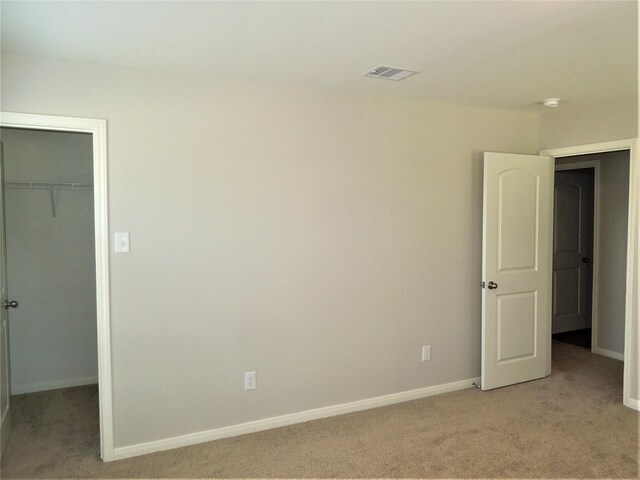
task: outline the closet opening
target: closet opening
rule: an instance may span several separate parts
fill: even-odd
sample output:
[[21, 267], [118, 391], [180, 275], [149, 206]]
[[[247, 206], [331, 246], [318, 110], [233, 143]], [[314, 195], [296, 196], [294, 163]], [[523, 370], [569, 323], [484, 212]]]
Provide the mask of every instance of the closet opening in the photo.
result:
[[[38, 448], [46, 444], [86, 443], [94, 455], [100, 454], [100, 428], [99, 413], [95, 215], [94, 204], [93, 139], [91, 133], [2, 127], [0, 133], [2, 143], [4, 200], [6, 291], [8, 313], [6, 347], [9, 364], [6, 393], [11, 424], [8, 448]], [[51, 426], [45, 431], [37, 426], [43, 424]]]

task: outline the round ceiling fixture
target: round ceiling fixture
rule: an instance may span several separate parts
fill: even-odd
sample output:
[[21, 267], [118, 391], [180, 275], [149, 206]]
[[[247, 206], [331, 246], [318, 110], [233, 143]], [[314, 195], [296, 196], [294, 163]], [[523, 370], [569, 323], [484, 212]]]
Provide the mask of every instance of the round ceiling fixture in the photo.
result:
[[545, 107], [549, 107], [554, 108], [558, 106], [560, 101], [560, 99], [558, 98], [548, 98], [544, 100], [543, 99], [543, 104]]

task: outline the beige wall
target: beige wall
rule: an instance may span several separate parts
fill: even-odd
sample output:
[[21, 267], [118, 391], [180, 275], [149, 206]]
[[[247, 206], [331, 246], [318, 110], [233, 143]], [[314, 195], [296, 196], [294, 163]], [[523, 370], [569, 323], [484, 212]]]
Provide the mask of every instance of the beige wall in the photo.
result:
[[[115, 444], [123, 446], [324, 406], [474, 377], [479, 374], [480, 356], [481, 177], [482, 151], [534, 153], [538, 150], [538, 119], [533, 115], [436, 105], [374, 97], [333, 94], [282, 85], [254, 84], [100, 66], [73, 62], [4, 55], [2, 69], [2, 110], [101, 118], [108, 119], [110, 229], [131, 232], [131, 254], [111, 256], [111, 269]], [[243, 391], [243, 371], [257, 370], [258, 390]], [[420, 363], [420, 346], [432, 344], [432, 361]]]
[[577, 107], [563, 106], [544, 114], [540, 116], [539, 130], [540, 136], [540, 149], [567, 147], [608, 141], [634, 138], [638, 137], [638, 98], [626, 98], [604, 103]]
[[627, 251], [629, 186], [629, 153], [624, 151], [607, 153], [598, 155], [600, 162], [600, 222], [599, 269], [598, 316], [599, 320], [598, 333], [598, 347], [624, 354], [624, 342]]
[[[96, 307], [93, 202], [93, 191], [59, 191], [56, 216], [52, 215], [50, 192], [45, 190], [6, 189], [5, 194], [8, 288], [10, 298], [18, 300], [21, 307], [10, 312], [10, 343], [12, 394], [97, 382]], [[92, 137], [84, 134], [24, 130], [3, 128], [0, 133], [4, 148], [5, 182], [92, 183]]]

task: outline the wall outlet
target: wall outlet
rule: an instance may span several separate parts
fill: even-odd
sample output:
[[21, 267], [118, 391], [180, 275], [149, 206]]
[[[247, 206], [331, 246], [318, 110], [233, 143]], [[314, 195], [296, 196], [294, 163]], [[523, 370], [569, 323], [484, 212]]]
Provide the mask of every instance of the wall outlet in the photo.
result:
[[427, 361], [429, 361], [431, 358], [431, 346], [429, 345], [427, 346], [423, 346], [422, 349], [422, 362]]
[[245, 390], [252, 390], [256, 389], [256, 373], [255, 371], [253, 372], [245, 372]]

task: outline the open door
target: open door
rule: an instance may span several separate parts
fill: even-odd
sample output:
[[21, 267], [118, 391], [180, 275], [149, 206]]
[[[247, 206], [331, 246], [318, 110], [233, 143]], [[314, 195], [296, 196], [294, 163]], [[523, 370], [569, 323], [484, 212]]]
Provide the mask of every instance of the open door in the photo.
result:
[[551, 264], [553, 181], [553, 164], [552, 157], [494, 153], [484, 153], [483, 253], [482, 290], [482, 340], [481, 389], [487, 390], [540, 378], [550, 374], [551, 360]]
[[4, 173], [3, 146], [0, 141], [0, 294], [0, 314], [1, 318], [0, 329], [0, 440], [0, 462], [8, 442], [11, 429], [9, 352], [8, 329], [8, 317], [7, 308], [12, 305], [7, 302], [6, 273], [5, 227], [4, 204]]

